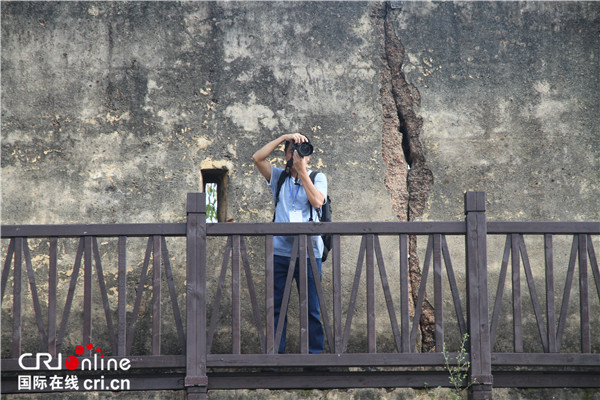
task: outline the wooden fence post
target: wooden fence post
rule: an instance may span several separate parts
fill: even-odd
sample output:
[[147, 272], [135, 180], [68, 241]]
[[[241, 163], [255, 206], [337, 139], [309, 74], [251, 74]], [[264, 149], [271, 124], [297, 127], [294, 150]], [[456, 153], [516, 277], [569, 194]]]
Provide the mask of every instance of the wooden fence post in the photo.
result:
[[484, 192], [466, 192], [465, 197], [466, 231], [467, 288], [467, 294], [469, 345], [469, 351], [471, 362], [469, 399], [475, 400], [492, 399], [492, 390], [493, 378], [491, 372], [491, 355], [487, 275], [487, 228], [485, 210], [486, 197]]
[[187, 281], [186, 304], [187, 326], [186, 353], [186, 372], [185, 383], [188, 400], [206, 400], [208, 381], [206, 371], [206, 243], [206, 208], [205, 193], [188, 193], [187, 198]]

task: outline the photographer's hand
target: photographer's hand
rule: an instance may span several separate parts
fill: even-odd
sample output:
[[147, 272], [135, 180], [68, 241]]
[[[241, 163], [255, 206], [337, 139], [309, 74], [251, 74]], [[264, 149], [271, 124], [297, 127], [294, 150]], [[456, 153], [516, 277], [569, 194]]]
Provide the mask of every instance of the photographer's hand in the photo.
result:
[[299, 155], [297, 150], [295, 150], [293, 154], [293, 167], [294, 169], [299, 175], [303, 173], [308, 174], [307, 167], [307, 161], [308, 163], [307, 157], [303, 157]]
[[297, 144], [304, 142], [308, 142], [310, 140], [303, 135], [299, 133], [291, 133], [282, 136], [283, 140], [281, 141], [292, 141]]
[[309, 201], [313, 207], [318, 209], [324, 204], [325, 200], [325, 196], [316, 188], [309, 175], [307, 166], [308, 162], [309, 156], [305, 157], [300, 156], [297, 151], [294, 151], [293, 158], [293, 165], [294, 169], [297, 173], [297, 177], [301, 180], [305, 190], [307, 196]]

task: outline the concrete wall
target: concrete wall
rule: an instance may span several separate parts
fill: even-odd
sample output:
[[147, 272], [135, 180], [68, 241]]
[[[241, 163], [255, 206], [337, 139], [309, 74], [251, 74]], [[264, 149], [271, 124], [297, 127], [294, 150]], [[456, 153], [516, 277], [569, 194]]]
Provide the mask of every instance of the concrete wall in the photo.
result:
[[[185, 193], [203, 190], [201, 169], [224, 169], [228, 174], [227, 216], [239, 222], [271, 221], [270, 192], [249, 158], [262, 144], [283, 133], [298, 131], [308, 134], [317, 146], [311, 164], [328, 175], [336, 221], [463, 220], [462, 192], [469, 189], [488, 192], [488, 220], [600, 220], [599, 44], [600, 2], [392, 2], [391, 8], [381, 3], [339, 2], [219, 2], [2, 2], [2, 224], [177, 222], [185, 220]], [[411, 278], [419, 279], [424, 242], [411, 247]], [[497, 279], [503, 239], [490, 248], [491, 280]], [[345, 245], [350, 288], [356, 244], [349, 240]], [[184, 281], [184, 258], [174, 261], [176, 280]], [[464, 244], [451, 241], [451, 251], [458, 261]], [[556, 251], [568, 259], [569, 239], [556, 238], [567, 249]], [[501, 349], [510, 345], [510, 334], [501, 337]], [[531, 259], [540, 260], [539, 251], [532, 250]], [[3, 306], [4, 323], [11, 312]], [[115, 279], [114, 271], [107, 270], [108, 279]], [[384, 248], [398, 248], [392, 240]], [[564, 275], [565, 264], [555, 267]]]
[[118, 3], [21, 3], [3, 4], [4, 21], [3, 26], [3, 219], [4, 223], [35, 223], [171, 221], [183, 219], [185, 192], [202, 190], [200, 168], [226, 168], [230, 177], [229, 216], [240, 222], [269, 221], [268, 189], [251, 162], [251, 154], [265, 142], [285, 132], [301, 131], [311, 135], [317, 148], [312, 163], [332, 176], [331, 192], [358, 205], [355, 209], [335, 216], [340, 220], [353, 220], [373, 198], [386, 202], [371, 219], [391, 219], [388, 195], [383, 185], [380, 137], [380, 105], [378, 101], [379, 42], [369, 17], [371, 5], [342, 3], [314, 3], [309, 6], [290, 3]]
[[427, 219], [461, 218], [460, 201], [464, 190], [479, 190], [488, 192], [488, 218], [495, 220], [599, 220], [600, 143], [598, 94], [600, 90], [597, 24], [599, 19], [599, 5], [592, 2], [509, 2], [417, 3], [405, 2], [395, 15], [396, 31], [406, 49], [404, 69], [408, 81], [417, 86], [421, 96], [422, 136], [426, 158], [435, 178], [435, 184], [428, 200]]

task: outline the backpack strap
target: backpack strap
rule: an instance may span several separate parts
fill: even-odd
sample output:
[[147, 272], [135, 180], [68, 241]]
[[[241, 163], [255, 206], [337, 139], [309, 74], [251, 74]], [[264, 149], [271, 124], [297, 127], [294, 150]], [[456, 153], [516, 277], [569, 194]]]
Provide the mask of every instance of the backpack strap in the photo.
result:
[[[317, 213], [317, 214], [319, 217], [320, 218], [319, 210], [315, 209], [311, 205], [311, 210], [309, 222], [312, 222], [313, 220], [313, 208]], [[316, 175], [320, 172], [316, 171], [312, 171], [310, 175], [310, 178], [314, 185]], [[309, 203], [310, 205], [310, 202]]]
[[279, 199], [279, 194], [281, 190], [281, 188], [283, 184], [289, 175], [284, 169], [281, 174], [278, 180], [276, 189], [275, 198], [275, 208], [273, 218], [273, 223], [275, 220], [275, 212]]

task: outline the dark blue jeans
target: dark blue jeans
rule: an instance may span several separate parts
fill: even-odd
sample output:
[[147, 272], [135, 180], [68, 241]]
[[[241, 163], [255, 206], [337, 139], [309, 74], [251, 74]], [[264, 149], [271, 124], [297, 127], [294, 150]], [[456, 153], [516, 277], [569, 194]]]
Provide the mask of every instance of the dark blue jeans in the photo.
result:
[[[308, 288], [308, 310], [309, 318], [308, 322], [309, 326], [309, 353], [314, 354], [323, 352], [324, 348], [324, 333], [320, 318], [320, 307], [311, 265], [307, 259], [308, 280], [307, 284]], [[277, 329], [290, 261], [290, 257], [286, 257], [274, 255], [274, 315], [275, 335]], [[287, 318], [286, 313], [283, 327], [282, 336], [278, 352], [282, 354], [285, 353]], [[299, 260], [297, 258], [294, 271], [294, 278], [296, 282], [297, 289], [299, 290]], [[321, 274], [321, 260], [319, 257], [316, 261], [320, 280]]]

